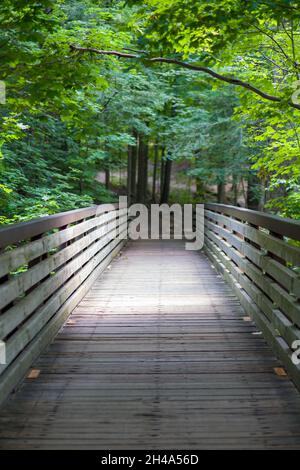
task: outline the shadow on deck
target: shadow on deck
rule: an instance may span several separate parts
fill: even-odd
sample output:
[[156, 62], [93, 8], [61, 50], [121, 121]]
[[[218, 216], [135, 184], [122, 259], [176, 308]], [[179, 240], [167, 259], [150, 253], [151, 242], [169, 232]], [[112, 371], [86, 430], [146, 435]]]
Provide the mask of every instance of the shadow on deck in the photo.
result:
[[143, 449], [296, 448], [300, 449], [300, 395], [289, 378], [277, 376], [274, 369], [280, 366], [263, 337], [247, 316], [230, 288], [215, 271], [203, 253], [185, 250], [182, 241], [141, 241], [129, 243], [123, 252], [99, 278], [71, 315], [68, 321], [49, 348], [34, 365], [41, 372], [35, 380], [27, 378], [19, 391], [12, 396], [0, 414], [0, 448], [5, 449]]

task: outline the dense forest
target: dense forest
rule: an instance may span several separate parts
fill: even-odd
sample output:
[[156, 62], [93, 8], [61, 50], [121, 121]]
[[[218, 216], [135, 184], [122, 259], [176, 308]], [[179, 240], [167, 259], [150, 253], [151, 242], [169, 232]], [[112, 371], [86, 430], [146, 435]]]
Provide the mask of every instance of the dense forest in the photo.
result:
[[130, 201], [149, 202], [195, 202], [214, 201], [268, 211], [292, 218], [300, 218], [300, 2], [291, 0], [268, 1], [216, 0], [199, 1], [191, 0], [106, 1], [94, 0], [2, 0], [0, 8], [0, 78], [1, 82], [0, 127], [0, 224], [6, 224], [93, 204], [116, 200], [118, 194], [128, 194]]

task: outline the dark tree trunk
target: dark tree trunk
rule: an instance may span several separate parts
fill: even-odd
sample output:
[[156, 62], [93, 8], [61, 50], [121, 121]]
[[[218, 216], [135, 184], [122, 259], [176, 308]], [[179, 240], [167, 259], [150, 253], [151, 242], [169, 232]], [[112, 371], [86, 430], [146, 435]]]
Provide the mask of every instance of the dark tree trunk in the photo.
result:
[[172, 160], [168, 159], [166, 159], [165, 163], [164, 174], [163, 185], [161, 195], [161, 204], [166, 203], [168, 203], [170, 188], [170, 184], [172, 165]]
[[260, 181], [257, 176], [253, 173], [250, 173], [248, 177], [247, 202], [246, 200], [247, 208], [254, 210], [260, 210], [261, 196], [261, 185]]
[[158, 156], [159, 149], [158, 148], [158, 144], [156, 143], [154, 147], [154, 159], [153, 174], [152, 193], [152, 200], [154, 204], [156, 201], [156, 180], [157, 174]]
[[79, 191], [81, 195], [83, 192], [83, 182], [82, 177], [80, 177], [79, 184]]
[[234, 206], [237, 206], [238, 202], [238, 183], [236, 179], [237, 178], [233, 178], [232, 188], [231, 188], [233, 196], [233, 202]]
[[131, 194], [132, 188], [132, 163], [133, 163], [132, 159], [133, 151], [133, 147], [130, 145], [128, 145], [127, 158], [127, 199], [128, 205], [131, 205], [132, 201], [132, 192]]
[[226, 202], [226, 195], [225, 186], [224, 182], [222, 182], [218, 184], [218, 192], [217, 196], [218, 200], [218, 203], [225, 204]]
[[234, 205], [237, 206], [238, 204], [238, 185], [236, 182], [234, 185]]
[[143, 156], [144, 158], [143, 171], [144, 169], [143, 174], [144, 188], [143, 195], [143, 202], [145, 203], [147, 202], [148, 184], [148, 158], [149, 150], [148, 143], [144, 143], [144, 147]]
[[110, 171], [111, 170], [107, 169], [105, 171], [105, 185], [106, 189], [108, 189], [109, 191], [110, 187]]
[[[128, 151], [127, 174], [127, 189], [128, 205], [129, 205], [135, 202], [136, 198], [136, 173], [137, 159], [137, 155], [138, 147], [136, 142], [136, 145], [129, 145], [128, 147]], [[135, 136], [137, 140], [137, 137], [134, 133], [134, 138]]]
[[196, 178], [196, 193], [197, 197], [201, 199], [201, 201], [204, 201], [205, 191], [205, 187], [203, 182], [200, 178]]
[[163, 148], [162, 152], [160, 168], [160, 201], [162, 198], [164, 184], [165, 170], [165, 161], [163, 157], [164, 157], [164, 150]]
[[139, 139], [138, 160], [138, 173], [137, 196], [137, 202], [141, 203], [145, 203], [147, 199], [148, 179], [148, 144], [144, 140], [143, 136], [140, 135]]
[[133, 136], [134, 136], [136, 140], [136, 144], [132, 148], [132, 163], [131, 168], [132, 172], [131, 181], [131, 196], [132, 202], [136, 202], [137, 192], [137, 168], [138, 140], [138, 136], [136, 132], [134, 130]]

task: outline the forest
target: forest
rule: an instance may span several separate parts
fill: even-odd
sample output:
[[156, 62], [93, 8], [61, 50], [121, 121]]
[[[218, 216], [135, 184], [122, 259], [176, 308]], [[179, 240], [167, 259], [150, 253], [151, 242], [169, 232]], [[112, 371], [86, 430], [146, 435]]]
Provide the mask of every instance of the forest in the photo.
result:
[[119, 194], [127, 194], [131, 202], [188, 203], [216, 202], [246, 207], [296, 219], [300, 217], [300, 1], [290, 0], [143, 0], [139, 1], [123, 0], [1, 0], [0, 12], [0, 224], [5, 225], [73, 209], [116, 200]]

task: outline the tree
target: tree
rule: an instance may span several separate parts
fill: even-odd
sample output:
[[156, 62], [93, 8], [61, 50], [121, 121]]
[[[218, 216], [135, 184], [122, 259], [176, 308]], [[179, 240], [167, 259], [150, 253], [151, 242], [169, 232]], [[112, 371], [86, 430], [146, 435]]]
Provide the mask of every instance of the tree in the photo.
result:
[[[132, 60], [140, 60], [149, 65], [165, 63], [190, 69], [222, 82], [230, 83], [238, 88], [242, 107], [250, 107], [254, 114], [262, 114], [266, 108], [264, 121], [260, 120], [262, 126], [268, 129], [267, 134], [273, 134], [272, 157], [270, 162], [269, 142], [265, 139], [266, 145], [263, 152], [268, 154], [267, 160], [259, 157], [254, 168], [259, 169], [259, 174], [268, 173], [269, 190], [275, 188], [277, 184], [286, 186], [288, 194], [294, 202], [297, 198], [297, 189], [299, 178], [299, 157], [292, 155], [297, 152], [298, 142], [299, 103], [298, 98], [299, 92], [294, 90], [299, 87], [300, 62], [298, 58], [300, 45], [299, 43], [300, 1], [287, 0], [275, 2], [223, 0], [196, 2], [192, 0], [150, 0], [130, 3], [138, 6], [136, 20], [144, 28], [138, 39], [140, 51], [134, 52], [126, 50], [100, 49], [96, 43], [91, 48], [84, 44], [71, 45], [72, 50], [82, 53], [89, 51], [102, 56], [106, 55]], [[274, 114], [286, 116], [282, 119], [289, 121], [282, 127], [281, 137], [278, 124], [274, 122]], [[242, 120], [248, 120], [246, 111]], [[277, 148], [277, 136], [281, 142]]]
[[[0, 144], [3, 156], [0, 165], [0, 203], [2, 223], [114, 199], [113, 191], [127, 193], [132, 200], [148, 201], [156, 199], [160, 180], [160, 201], [167, 202], [179, 164], [186, 176], [197, 182], [198, 201], [213, 197], [213, 189], [219, 201], [238, 204], [242, 192], [249, 205], [256, 208], [264, 202], [268, 209], [293, 217], [299, 217], [299, 73], [299, 2], [290, 0], [270, 1], [215, 0], [197, 2], [190, 0], [163, 0], [98, 2], [94, 0], [48, 0], [44, 2], [16, 0], [4, 0], [0, 14], [2, 29], [0, 34], [1, 76], [7, 87], [7, 101], [0, 109]], [[127, 188], [116, 186], [116, 172], [127, 167]], [[106, 189], [97, 176], [101, 170], [106, 173]]]

